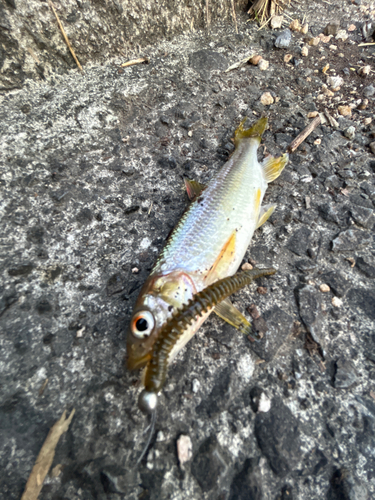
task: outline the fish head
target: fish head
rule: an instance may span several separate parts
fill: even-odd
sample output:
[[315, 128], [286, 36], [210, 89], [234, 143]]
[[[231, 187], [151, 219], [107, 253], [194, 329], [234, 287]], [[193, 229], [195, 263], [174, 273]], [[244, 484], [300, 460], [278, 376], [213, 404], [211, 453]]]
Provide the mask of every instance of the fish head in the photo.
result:
[[166, 274], [151, 275], [146, 282], [139, 295], [131, 318], [127, 338], [127, 353], [128, 357], [127, 362], [128, 369], [132, 370], [144, 367], [152, 357], [153, 347], [163, 327], [174, 311], [190, 300], [196, 292], [196, 288], [192, 279], [189, 275], [179, 269]]

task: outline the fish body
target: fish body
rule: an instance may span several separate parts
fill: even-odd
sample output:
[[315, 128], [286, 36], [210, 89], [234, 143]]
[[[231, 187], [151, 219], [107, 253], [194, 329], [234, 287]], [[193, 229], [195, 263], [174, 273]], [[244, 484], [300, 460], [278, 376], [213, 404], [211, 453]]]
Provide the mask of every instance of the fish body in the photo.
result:
[[[288, 160], [288, 156], [284, 155], [277, 159], [271, 157], [261, 164], [257, 159], [257, 150], [261, 140], [261, 136], [267, 125], [267, 118], [262, 118], [252, 127], [245, 130], [242, 122], [235, 134], [235, 142], [236, 148], [232, 156], [208, 185], [198, 193], [171, 234], [138, 297], [132, 317], [127, 340], [128, 350], [128, 368], [133, 369], [143, 367], [152, 360], [154, 346], [163, 327], [176, 310], [180, 308], [200, 292], [219, 280], [233, 275], [240, 265], [256, 228], [268, 219], [275, 207], [262, 207], [261, 204], [269, 182], [278, 176]], [[170, 351], [167, 362], [170, 363], [183, 346], [190, 340], [212, 311], [211, 309], [191, 322]], [[217, 313], [225, 319], [226, 314]]]

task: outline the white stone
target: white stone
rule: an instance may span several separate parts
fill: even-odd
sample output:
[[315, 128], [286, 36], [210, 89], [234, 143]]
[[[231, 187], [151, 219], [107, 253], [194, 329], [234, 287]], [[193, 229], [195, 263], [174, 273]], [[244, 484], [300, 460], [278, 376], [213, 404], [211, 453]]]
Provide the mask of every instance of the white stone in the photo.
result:
[[260, 396], [258, 408], [258, 412], [265, 413], [269, 411], [271, 407], [271, 403], [270, 399], [266, 397], [265, 393], [262, 392], [261, 396]]
[[329, 76], [327, 79], [327, 84], [334, 88], [339, 87], [342, 85], [343, 85], [344, 81], [342, 77], [338, 76]]
[[270, 93], [271, 92], [264, 92], [260, 98], [261, 103], [264, 105], [270, 105], [274, 103], [274, 99]]
[[192, 458], [193, 452], [192, 442], [189, 436], [187, 435], [180, 435], [180, 436], [177, 441], [177, 453], [180, 466], [182, 466]]

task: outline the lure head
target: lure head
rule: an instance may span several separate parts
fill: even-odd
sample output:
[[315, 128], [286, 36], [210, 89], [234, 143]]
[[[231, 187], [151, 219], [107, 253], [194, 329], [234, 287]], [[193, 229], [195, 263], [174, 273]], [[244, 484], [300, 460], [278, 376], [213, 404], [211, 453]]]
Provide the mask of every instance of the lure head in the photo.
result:
[[144, 413], [151, 414], [156, 410], [158, 399], [158, 397], [156, 393], [151, 391], [143, 390], [140, 394], [138, 400], [138, 405], [139, 407]]
[[139, 295], [133, 312], [127, 337], [127, 350], [128, 358], [127, 365], [130, 370], [141, 368], [145, 366], [151, 358], [154, 344], [162, 328], [175, 309], [180, 307], [191, 299], [196, 292], [195, 286], [191, 278], [184, 272], [177, 270], [164, 275], [151, 275], [146, 282]]

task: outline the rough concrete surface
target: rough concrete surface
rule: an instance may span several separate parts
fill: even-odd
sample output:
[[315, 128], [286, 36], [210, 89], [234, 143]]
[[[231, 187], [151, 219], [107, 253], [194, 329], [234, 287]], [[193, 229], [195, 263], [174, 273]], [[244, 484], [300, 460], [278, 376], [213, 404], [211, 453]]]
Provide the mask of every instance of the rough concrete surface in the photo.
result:
[[[375, 496], [375, 265], [374, 226], [375, 158], [370, 146], [374, 141], [373, 117], [374, 103], [373, 74], [359, 76], [357, 68], [366, 63], [374, 68], [374, 46], [357, 47], [363, 40], [362, 26], [371, 13], [364, 3], [312, 1], [287, 11], [300, 19], [305, 15], [314, 38], [334, 19], [350, 38], [310, 47], [308, 58], [299, 57], [304, 36], [293, 31], [291, 45], [285, 50], [273, 46], [279, 31], [264, 30], [240, 17], [238, 35], [231, 24], [221, 24], [208, 31], [194, 31], [148, 47], [140, 54], [150, 56], [150, 64], [119, 68], [124, 59], [112, 59], [102, 66], [86, 67], [83, 75], [75, 69], [48, 82], [27, 80], [23, 89], [0, 94], [1, 243], [0, 328], [0, 498], [19, 499], [44, 439], [64, 410], [77, 409], [69, 430], [58, 444], [53, 466], [60, 465], [60, 473], [48, 476], [40, 496], [42, 500], [228, 499], [369, 500]], [[129, 373], [124, 366], [126, 328], [136, 296], [167, 236], [189, 203], [183, 188], [183, 175], [206, 183], [231, 154], [234, 129], [245, 115], [251, 122], [264, 113], [270, 120], [260, 153], [280, 154], [309, 121], [308, 112], [327, 109], [337, 122], [337, 130], [327, 123], [318, 127], [292, 157], [285, 171], [268, 189], [265, 202], [278, 205], [274, 214], [256, 233], [245, 260], [278, 268], [276, 276], [260, 280], [234, 296], [234, 303], [251, 317], [264, 339], [254, 344], [217, 318], [212, 316], [172, 364], [160, 401], [155, 433], [144, 461], [135, 465], [147, 438], [147, 420], [137, 408], [139, 373]], [[254, 50], [270, 62], [268, 71], [249, 64], [225, 74], [224, 70]], [[327, 62], [344, 81], [338, 91], [326, 92], [327, 76], [320, 70]], [[191, 438], [192, 458], [179, 465], [176, 444], [181, 435]], [[263, 92], [270, 92], [274, 104], [260, 104]], [[344, 117], [336, 112], [339, 106], [349, 106], [351, 114]], [[356, 129], [350, 140], [345, 134], [350, 125]], [[289, 64], [283, 62], [286, 52], [295, 57]]]
[[[120, 55], [126, 57], [128, 52], [191, 29], [201, 28], [217, 21], [232, 20], [231, 0], [215, 0], [215, 2], [198, 0], [110, 0], [106, 1], [60, 0], [54, 3], [56, 12], [81, 64], [83, 65], [104, 63], [111, 57]], [[75, 68], [76, 64], [64, 41], [53, 12], [47, 0], [0, 0], [0, 91], [23, 87], [25, 79], [32, 78], [40, 81], [53, 79], [55, 73], [64, 74], [69, 68]], [[237, 0], [233, 4], [236, 10], [244, 10], [247, 0]]]

